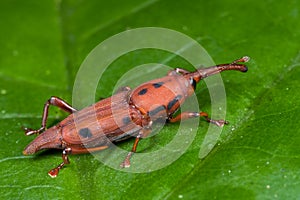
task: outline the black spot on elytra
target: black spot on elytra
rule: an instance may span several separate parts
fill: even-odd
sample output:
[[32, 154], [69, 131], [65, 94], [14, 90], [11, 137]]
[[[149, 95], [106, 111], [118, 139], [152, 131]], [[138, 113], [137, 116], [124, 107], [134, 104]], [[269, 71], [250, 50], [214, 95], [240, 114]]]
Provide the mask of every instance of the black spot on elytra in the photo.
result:
[[124, 117], [122, 120], [124, 124], [125, 125], [129, 124], [131, 121], [130, 117]]
[[148, 115], [150, 116], [154, 116], [155, 115], [161, 111], [164, 111], [165, 109], [166, 108], [162, 105], [160, 106], [159, 106], [154, 109], [150, 111], [149, 111]]
[[141, 90], [138, 92], [138, 95], [142, 95], [146, 94], [148, 90], [146, 89], [148, 88], [145, 88]]
[[182, 97], [182, 95], [177, 95], [175, 98], [168, 103], [167, 108], [168, 112]]
[[158, 83], [153, 83], [154, 88], [158, 88], [162, 86], [164, 83], [165, 82], [156, 82]]
[[89, 128], [83, 128], [79, 130], [79, 135], [84, 138], [88, 138], [92, 137], [92, 134]]

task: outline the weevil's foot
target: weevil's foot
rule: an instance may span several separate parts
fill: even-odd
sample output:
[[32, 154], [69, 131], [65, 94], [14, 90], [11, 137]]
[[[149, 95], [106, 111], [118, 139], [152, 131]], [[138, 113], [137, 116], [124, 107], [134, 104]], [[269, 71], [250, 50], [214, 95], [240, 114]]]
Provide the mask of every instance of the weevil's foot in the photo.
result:
[[126, 160], [123, 161], [120, 165], [121, 168], [129, 168], [130, 166], [130, 161], [126, 159]]
[[129, 168], [131, 164], [130, 163], [130, 158], [132, 154], [132, 152], [129, 152], [125, 159], [120, 165], [121, 168]]
[[227, 125], [230, 123], [228, 121], [224, 120], [214, 120], [210, 119], [210, 123], [212, 123], [220, 127], [224, 127], [222, 126]]
[[37, 131], [30, 128], [23, 127], [21, 128], [25, 131], [25, 135], [30, 136], [28, 135], [36, 134]]
[[53, 168], [55, 169], [51, 169], [48, 173], [48, 175], [52, 178], [56, 178], [59, 172], [59, 168]]
[[45, 129], [43, 127], [37, 130], [34, 130], [30, 128], [23, 127], [21, 128], [25, 131], [25, 135], [27, 136], [35, 134], [39, 134]]

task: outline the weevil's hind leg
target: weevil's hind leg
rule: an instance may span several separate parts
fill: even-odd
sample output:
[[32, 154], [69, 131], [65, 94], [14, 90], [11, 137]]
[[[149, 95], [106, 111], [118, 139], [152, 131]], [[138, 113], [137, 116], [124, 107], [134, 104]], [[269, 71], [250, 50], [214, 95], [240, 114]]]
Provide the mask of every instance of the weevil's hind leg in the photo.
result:
[[224, 120], [216, 120], [209, 118], [207, 113], [205, 112], [184, 112], [174, 117], [170, 117], [169, 120], [169, 122], [178, 122], [178, 121], [187, 119], [192, 118], [199, 117], [203, 117], [205, 118], [207, 122], [214, 124], [220, 127], [225, 126], [223, 125], [228, 124], [228, 122]]
[[38, 134], [45, 130], [46, 126], [46, 122], [47, 122], [49, 106], [51, 105], [56, 106], [65, 111], [69, 113], [72, 113], [78, 110], [74, 109], [76, 108], [71, 107], [68, 103], [61, 99], [57, 97], [53, 96], [48, 100], [47, 100], [45, 104], [44, 105], [41, 128], [36, 130], [35, 130], [28, 128], [24, 128], [25, 132], [25, 136], [26, 135]]
[[62, 157], [63, 162], [60, 164], [55, 168], [51, 169], [48, 173], [49, 176], [53, 178], [57, 177], [58, 174], [60, 169], [66, 164], [69, 164], [70, 162], [68, 158], [68, 154], [70, 154], [72, 150], [71, 148], [67, 148], [63, 150]]
[[120, 165], [121, 166], [119, 167], [126, 168], [130, 167], [130, 159], [132, 155], [136, 152], [137, 146], [141, 138], [146, 137], [151, 133], [151, 127], [145, 127], [147, 128], [143, 128], [139, 133], [136, 138], [131, 151], [128, 153], [124, 160]]

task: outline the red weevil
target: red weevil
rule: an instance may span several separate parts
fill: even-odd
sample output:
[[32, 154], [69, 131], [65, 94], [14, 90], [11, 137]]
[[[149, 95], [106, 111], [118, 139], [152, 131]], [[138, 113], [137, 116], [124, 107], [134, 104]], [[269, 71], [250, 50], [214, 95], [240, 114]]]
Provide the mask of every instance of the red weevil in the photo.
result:
[[[43, 149], [62, 149], [62, 158], [63, 162], [47, 173], [52, 177], [56, 177], [59, 171], [64, 165], [69, 163], [68, 154], [74, 154], [85, 153], [102, 150], [108, 148], [110, 142], [117, 142], [131, 137], [135, 137], [135, 141], [131, 150], [121, 164], [121, 167], [130, 167], [130, 158], [137, 148], [138, 143], [140, 139], [147, 136], [151, 131], [151, 127], [154, 121], [159, 120], [166, 120], [171, 123], [190, 118], [203, 116], [207, 122], [220, 126], [228, 123], [224, 120], [214, 120], [208, 117], [207, 112], [183, 112], [176, 116], [173, 115], [179, 108], [186, 98], [193, 94], [197, 83], [201, 80], [211, 75], [219, 73], [226, 70], [235, 70], [243, 72], [247, 72], [247, 67], [243, 64], [238, 64], [249, 61], [249, 57], [245, 56], [228, 64], [222, 64], [205, 68], [200, 68], [193, 72], [178, 68], [171, 71], [164, 77], [146, 82], [132, 90], [127, 86], [112, 96], [98, 102], [81, 110], [77, 110], [61, 99], [53, 96], [45, 103], [44, 108], [41, 128], [37, 130], [25, 128], [26, 135], [39, 134], [23, 151], [24, 155], [33, 154]], [[69, 116], [53, 127], [46, 129], [46, 125], [48, 114], [48, 110], [50, 105], [56, 106], [69, 113]], [[90, 117], [90, 114], [96, 112], [96, 120]]]

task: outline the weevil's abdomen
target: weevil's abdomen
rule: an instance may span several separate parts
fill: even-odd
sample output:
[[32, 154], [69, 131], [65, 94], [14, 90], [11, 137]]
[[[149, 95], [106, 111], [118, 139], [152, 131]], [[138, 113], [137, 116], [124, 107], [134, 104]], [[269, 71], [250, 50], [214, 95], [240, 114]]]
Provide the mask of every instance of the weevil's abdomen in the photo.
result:
[[128, 99], [127, 97], [128, 91], [122, 91], [108, 98], [102, 100], [92, 105], [72, 114], [60, 123], [62, 131], [63, 142], [70, 146], [86, 148], [92, 148], [105, 145], [109, 142], [114, 142], [126, 139], [129, 137], [134, 136], [141, 128], [142, 121], [141, 120], [141, 115], [138, 110], [134, 109], [131, 105], [128, 104]]
[[53, 126], [45, 131], [41, 134], [36, 137], [23, 151], [24, 156], [25, 155], [28, 155], [33, 154], [39, 151], [39, 150], [52, 148], [55, 149], [63, 149], [62, 143], [61, 142], [62, 138], [61, 131], [60, 127], [56, 126]]

